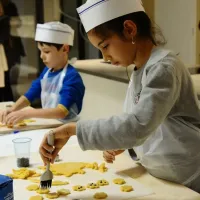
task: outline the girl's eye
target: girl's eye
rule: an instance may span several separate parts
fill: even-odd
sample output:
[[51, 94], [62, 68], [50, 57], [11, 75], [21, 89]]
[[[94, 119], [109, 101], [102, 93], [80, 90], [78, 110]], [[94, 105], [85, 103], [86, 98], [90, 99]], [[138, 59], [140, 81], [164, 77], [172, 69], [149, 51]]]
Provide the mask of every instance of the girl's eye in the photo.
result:
[[103, 46], [103, 49], [107, 49], [109, 45], [108, 44], [105, 46]]

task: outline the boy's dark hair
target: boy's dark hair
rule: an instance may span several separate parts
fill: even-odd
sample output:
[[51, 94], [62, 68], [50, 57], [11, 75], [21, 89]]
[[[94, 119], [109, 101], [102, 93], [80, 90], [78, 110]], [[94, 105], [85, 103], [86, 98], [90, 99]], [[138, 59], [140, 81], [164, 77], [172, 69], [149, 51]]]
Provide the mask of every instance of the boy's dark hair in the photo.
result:
[[[58, 51], [62, 48], [63, 44], [59, 44], [44, 42], [39, 42], [39, 43], [42, 47], [44, 44], [49, 46], [53, 46], [57, 48]], [[72, 46], [69, 45], [69, 52], [71, 50]]]
[[142, 11], [138, 11], [140, 12], [137, 12], [125, 15], [107, 22], [96, 27], [94, 29], [95, 34], [103, 38], [107, 38], [111, 36], [114, 32], [115, 33], [121, 37], [124, 37], [123, 33], [124, 27], [124, 21], [129, 20], [131, 20], [136, 24], [138, 33], [137, 32], [137, 37], [150, 39], [154, 45], [159, 46], [157, 45], [162, 45], [166, 44], [166, 41], [159, 27], [154, 27], [150, 19], [146, 13]]

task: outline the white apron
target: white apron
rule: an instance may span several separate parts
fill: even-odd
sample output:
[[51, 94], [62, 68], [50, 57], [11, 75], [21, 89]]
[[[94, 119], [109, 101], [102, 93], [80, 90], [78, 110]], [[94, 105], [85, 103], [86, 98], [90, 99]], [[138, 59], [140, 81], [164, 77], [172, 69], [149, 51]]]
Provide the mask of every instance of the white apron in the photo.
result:
[[[62, 88], [64, 78], [67, 72], [67, 68], [68, 64], [67, 64], [60, 73], [53, 77], [48, 77], [50, 70], [50, 69], [46, 72], [42, 80], [41, 81], [41, 97], [42, 107], [43, 109], [48, 108], [55, 108], [58, 106], [60, 99], [60, 92]], [[70, 107], [68, 116], [64, 119], [59, 119], [63, 122], [77, 121], [79, 117], [77, 116], [78, 110], [76, 104], [74, 104]]]
[[[149, 173], [156, 177], [166, 179], [175, 182], [182, 183], [183, 185], [190, 186], [190, 184], [196, 180], [199, 180], [200, 175], [200, 171], [196, 170], [195, 165], [195, 161], [197, 162], [200, 158], [196, 158], [192, 157], [185, 161], [184, 155], [184, 151], [189, 151], [185, 148], [183, 152], [183, 144], [174, 137], [176, 137], [171, 130], [174, 130], [174, 126], [179, 128], [185, 131], [184, 135], [185, 134], [191, 133], [191, 129], [187, 129], [187, 126], [178, 122], [174, 119], [174, 124], [172, 123], [165, 125], [159, 127], [154, 133], [150, 135], [148, 139], [141, 145], [133, 148], [137, 155], [139, 162], [147, 169]], [[134, 77], [134, 73], [133, 73], [130, 80], [125, 100], [123, 109], [125, 113], [132, 113], [134, 109], [137, 105], [137, 99], [139, 102], [139, 96], [135, 92]], [[150, 58], [146, 65], [151, 65], [156, 63], [167, 55], [170, 52], [166, 50], [161, 50], [157, 55], [157, 57]], [[141, 84], [137, 83], [141, 90], [146, 77], [145, 73], [143, 73], [144, 69], [141, 69]], [[182, 156], [175, 158], [166, 153], [170, 151]], [[130, 152], [129, 153], [135, 161], [135, 155]], [[192, 141], [196, 139], [191, 138]], [[171, 148], [169, 150], [169, 143]], [[173, 127], [172, 129], [169, 128]], [[176, 170], [179, 169], [180, 171]]]

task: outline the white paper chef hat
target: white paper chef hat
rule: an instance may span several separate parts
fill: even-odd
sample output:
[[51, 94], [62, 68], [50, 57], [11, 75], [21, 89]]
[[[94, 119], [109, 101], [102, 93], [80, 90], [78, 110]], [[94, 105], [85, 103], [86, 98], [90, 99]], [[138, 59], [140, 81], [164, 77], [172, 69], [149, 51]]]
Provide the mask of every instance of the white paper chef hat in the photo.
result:
[[87, 2], [78, 8], [77, 9], [79, 15], [86, 32], [87, 32], [101, 24], [124, 15], [140, 11], [145, 11], [141, 0], [88, 0]]
[[57, 22], [50, 22], [43, 24], [37, 24], [35, 39], [37, 41], [50, 43], [59, 44], [67, 44], [71, 46], [73, 46], [74, 36], [74, 30], [69, 26], [60, 22], [56, 21]]

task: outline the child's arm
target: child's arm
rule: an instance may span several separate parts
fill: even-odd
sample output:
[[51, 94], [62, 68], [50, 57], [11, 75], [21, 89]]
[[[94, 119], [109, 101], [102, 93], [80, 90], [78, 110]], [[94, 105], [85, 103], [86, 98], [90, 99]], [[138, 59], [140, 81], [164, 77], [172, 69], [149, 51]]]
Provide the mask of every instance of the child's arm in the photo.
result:
[[6, 124], [15, 124], [19, 122], [24, 119], [33, 118], [38, 118], [55, 119], [61, 119], [68, 115], [68, 110], [64, 107], [61, 106], [63, 105], [59, 105], [59, 106], [55, 108], [39, 109], [34, 109], [30, 108], [29, 110], [21, 110], [14, 112], [10, 113], [6, 118]]
[[14, 105], [10, 108], [11, 112], [17, 111], [22, 109], [23, 108], [24, 108], [30, 105], [30, 103], [28, 99], [24, 96], [21, 96]]
[[30, 109], [27, 115], [29, 119], [30, 118], [39, 118], [56, 119], [61, 119], [65, 118], [68, 114], [68, 110], [60, 105], [58, 107], [54, 108], [38, 109]]

